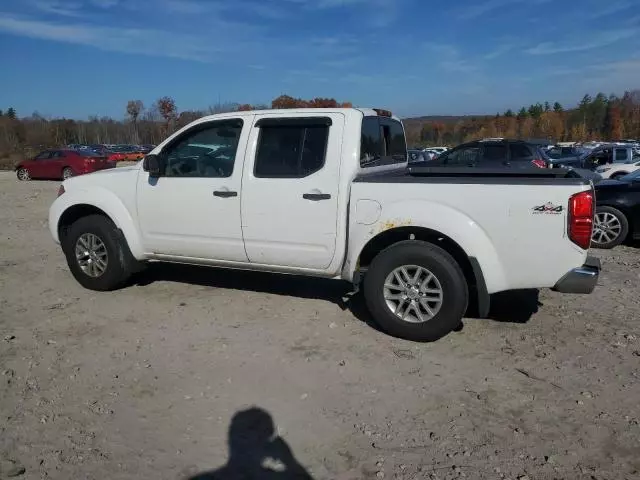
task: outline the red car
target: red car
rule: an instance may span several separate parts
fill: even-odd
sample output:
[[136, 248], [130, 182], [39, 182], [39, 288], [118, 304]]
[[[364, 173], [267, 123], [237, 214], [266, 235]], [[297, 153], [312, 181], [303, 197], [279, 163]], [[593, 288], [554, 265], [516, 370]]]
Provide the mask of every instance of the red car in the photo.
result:
[[64, 149], [58, 150], [46, 150], [38, 154], [32, 159], [20, 162], [15, 168], [18, 179], [24, 181], [32, 179], [66, 179], [78, 175], [95, 172], [96, 171], [116, 167], [116, 161], [108, 157], [98, 155], [90, 151], [83, 151]]

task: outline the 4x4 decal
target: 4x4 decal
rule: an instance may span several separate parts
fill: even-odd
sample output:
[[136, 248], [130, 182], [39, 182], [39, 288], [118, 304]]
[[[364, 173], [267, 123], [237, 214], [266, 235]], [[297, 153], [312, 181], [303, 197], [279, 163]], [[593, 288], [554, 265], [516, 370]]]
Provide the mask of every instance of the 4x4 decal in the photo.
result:
[[552, 202], [548, 202], [545, 204], [533, 207], [533, 214], [550, 214], [554, 215], [561, 214], [563, 210], [563, 205], [554, 205]]

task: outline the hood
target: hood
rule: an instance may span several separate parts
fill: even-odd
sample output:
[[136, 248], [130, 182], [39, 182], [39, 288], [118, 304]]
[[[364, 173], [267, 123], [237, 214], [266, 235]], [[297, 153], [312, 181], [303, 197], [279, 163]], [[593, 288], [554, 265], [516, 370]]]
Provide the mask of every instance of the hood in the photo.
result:
[[126, 182], [125, 176], [133, 179], [137, 178], [138, 172], [141, 167], [137, 164], [132, 166], [111, 168], [97, 171], [87, 174], [72, 177], [64, 181], [63, 184], [66, 190], [78, 188], [84, 188], [90, 186], [110, 186], [113, 182], [118, 183]]
[[626, 187], [631, 183], [628, 182], [611, 179], [607, 179], [601, 181], [597, 183], [596, 188], [596, 190], [601, 189], [621, 188]]

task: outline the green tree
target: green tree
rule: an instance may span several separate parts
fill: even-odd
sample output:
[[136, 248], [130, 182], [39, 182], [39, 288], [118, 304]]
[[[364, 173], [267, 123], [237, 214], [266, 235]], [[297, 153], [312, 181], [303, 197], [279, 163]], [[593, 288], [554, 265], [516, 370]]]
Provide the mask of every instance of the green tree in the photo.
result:
[[7, 110], [6, 115], [7, 117], [12, 120], [16, 119], [16, 112], [14, 108], [12, 107], [11, 107]]
[[563, 107], [562, 106], [559, 102], [555, 102], [553, 108], [554, 112], [559, 113], [563, 111]]
[[529, 114], [526, 108], [524, 107], [522, 107], [518, 113], [517, 117], [520, 119], [523, 119], [529, 117]]
[[514, 117], [514, 112], [510, 109], [508, 109], [504, 114], [505, 117], [510, 118]]
[[544, 110], [544, 108], [541, 103], [536, 103], [534, 106], [533, 104], [529, 107], [528, 112], [530, 116], [536, 119], [540, 117]]
[[547, 101], [545, 101], [544, 106], [544, 112], [549, 112], [551, 111], [551, 107], [549, 102]]
[[2, 109], [0, 109], [0, 116], [1, 118], [4, 114], [4, 113]]

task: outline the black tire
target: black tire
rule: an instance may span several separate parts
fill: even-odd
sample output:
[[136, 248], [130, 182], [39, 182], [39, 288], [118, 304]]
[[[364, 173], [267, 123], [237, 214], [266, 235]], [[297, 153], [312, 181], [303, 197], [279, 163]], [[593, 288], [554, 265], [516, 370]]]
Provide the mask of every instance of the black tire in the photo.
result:
[[[460, 326], [468, 305], [469, 297], [468, 286], [461, 268], [450, 254], [438, 246], [422, 241], [409, 240], [397, 243], [378, 254], [373, 260], [364, 278], [364, 293], [367, 306], [375, 321], [385, 332], [400, 338], [421, 342], [437, 340]], [[432, 273], [440, 284], [442, 292], [442, 305], [432, 318], [422, 323], [411, 323], [400, 318], [392, 312], [384, 297], [385, 284], [387, 277], [397, 268], [406, 265], [422, 267]]]
[[[137, 263], [130, 251], [122, 233], [109, 218], [101, 215], [92, 215], [79, 219], [70, 226], [61, 240], [63, 250], [69, 267], [76, 280], [85, 288], [97, 291], [108, 291], [117, 289], [125, 285], [127, 281], [136, 270]], [[83, 234], [92, 234], [98, 237], [105, 247], [107, 255], [106, 268], [100, 276], [93, 277], [83, 271], [76, 257], [75, 251], [78, 240]]]
[[29, 170], [23, 167], [22, 167], [16, 171], [16, 173], [18, 180], [23, 181], [27, 181], [31, 180], [31, 176]]
[[73, 170], [69, 167], [65, 167], [62, 171], [62, 179], [65, 180], [72, 177], [73, 175]]
[[[596, 215], [592, 238], [591, 246], [600, 249], [610, 249], [624, 242], [628, 236], [629, 230], [629, 225], [628, 220], [624, 213], [615, 208], [607, 206], [600, 206], [596, 208]], [[619, 223], [620, 227], [618, 236], [612, 239], [608, 240], [600, 233], [603, 230], [597, 226], [599, 223], [599, 215], [607, 216], [608, 215], [613, 215]]]

